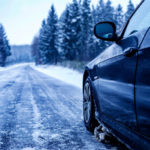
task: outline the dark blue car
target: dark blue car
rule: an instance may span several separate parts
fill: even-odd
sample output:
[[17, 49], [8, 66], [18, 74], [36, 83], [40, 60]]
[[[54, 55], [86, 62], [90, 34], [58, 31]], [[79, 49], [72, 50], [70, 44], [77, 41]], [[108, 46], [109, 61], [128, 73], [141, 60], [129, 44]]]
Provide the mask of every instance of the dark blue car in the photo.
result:
[[144, 0], [137, 8], [127, 23], [121, 35], [116, 35], [116, 27], [114, 23], [110, 22], [101, 22], [96, 25], [94, 29], [94, 32], [97, 38], [108, 41], [113, 41], [114, 43], [101, 54], [86, 66], [83, 78], [83, 111], [84, 121], [85, 125], [88, 130], [93, 131], [96, 126], [101, 122], [116, 136], [131, 147], [131, 148], [139, 150], [150, 150], [150, 0]]

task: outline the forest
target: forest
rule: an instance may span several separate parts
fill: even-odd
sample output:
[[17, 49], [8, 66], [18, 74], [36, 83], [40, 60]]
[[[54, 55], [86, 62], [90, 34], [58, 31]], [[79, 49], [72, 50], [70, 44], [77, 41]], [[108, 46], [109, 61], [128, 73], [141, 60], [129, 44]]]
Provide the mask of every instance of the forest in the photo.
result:
[[54, 5], [51, 5], [47, 18], [42, 20], [41, 27], [39, 30], [39, 33], [34, 37], [32, 42], [31, 47], [26, 45], [18, 46], [10, 46], [4, 27], [1, 23], [0, 26], [0, 66], [5, 66], [6, 63], [11, 64], [11, 63], [28, 62], [35, 61], [36, 65], [41, 64], [52, 64], [63, 63], [67, 61], [72, 62], [87, 62], [91, 60], [104, 51], [106, 47], [110, 46], [113, 43], [100, 40], [95, 37], [93, 33], [94, 25], [101, 21], [111, 21], [115, 23], [117, 27], [117, 33], [120, 34], [125, 24], [133, 12], [135, 8], [131, 0], [128, 1], [126, 12], [124, 12], [123, 7], [119, 4], [115, 9], [112, 5], [112, 3], [110, 0], [104, 1], [105, 0], [100, 0], [96, 6], [91, 4], [91, 0], [74, 0], [68, 4], [62, 14], [58, 18]]
[[103, 41], [95, 38], [93, 33], [94, 25], [101, 21], [111, 21], [115, 23], [117, 27], [117, 33], [120, 34], [122, 29], [129, 18], [133, 12], [135, 8], [131, 0], [128, 3], [126, 12], [123, 11], [123, 7], [119, 4], [115, 9], [112, 5], [112, 1], [108, 0], [106, 2], [103, 0], [99, 0], [99, 3], [95, 6], [91, 4], [91, 0], [74, 0], [66, 6], [66, 8], [59, 18], [57, 14], [54, 5], [52, 5], [49, 11], [46, 19], [43, 19], [41, 27], [38, 36], [34, 37], [31, 47], [33, 56], [36, 64], [56, 64], [59, 62], [69, 61], [73, 61], [86, 62], [91, 60], [103, 51], [107, 47], [113, 43]]

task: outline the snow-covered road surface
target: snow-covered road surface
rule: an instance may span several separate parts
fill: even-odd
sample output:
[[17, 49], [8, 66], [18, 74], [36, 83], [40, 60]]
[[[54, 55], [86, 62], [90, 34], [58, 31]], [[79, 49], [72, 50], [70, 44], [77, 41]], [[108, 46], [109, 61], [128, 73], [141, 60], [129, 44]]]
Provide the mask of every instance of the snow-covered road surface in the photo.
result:
[[82, 94], [81, 89], [65, 83], [59, 80], [50, 77], [42, 73], [35, 70], [28, 65], [24, 65], [12, 68], [0, 72], [0, 150], [104, 150], [112, 148], [105, 145], [97, 141], [95, 137], [86, 130], [83, 123], [82, 114]]

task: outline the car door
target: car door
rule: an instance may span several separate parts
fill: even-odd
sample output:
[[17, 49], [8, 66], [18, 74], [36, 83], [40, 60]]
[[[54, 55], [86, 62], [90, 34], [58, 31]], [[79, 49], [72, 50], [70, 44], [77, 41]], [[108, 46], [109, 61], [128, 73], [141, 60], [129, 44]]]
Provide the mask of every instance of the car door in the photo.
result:
[[138, 66], [136, 76], [136, 98], [135, 96], [136, 102], [137, 116], [138, 126], [139, 132], [144, 135], [150, 138], [150, 28], [144, 40], [138, 53]]
[[[99, 94], [100, 108], [101, 114], [110, 118], [131, 128], [136, 130], [137, 116], [137, 114], [135, 104], [135, 81], [137, 65], [137, 54], [130, 55], [126, 54], [131, 50], [139, 47], [147, 31], [150, 21], [149, 17], [149, 13], [150, 1], [144, 1], [132, 17], [129, 22], [123, 34], [122, 38], [119, 42], [114, 44], [105, 51], [102, 55], [103, 61], [102, 61], [98, 64], [99, 86]], [[144, 20], [144, 22], [141, 21]]]

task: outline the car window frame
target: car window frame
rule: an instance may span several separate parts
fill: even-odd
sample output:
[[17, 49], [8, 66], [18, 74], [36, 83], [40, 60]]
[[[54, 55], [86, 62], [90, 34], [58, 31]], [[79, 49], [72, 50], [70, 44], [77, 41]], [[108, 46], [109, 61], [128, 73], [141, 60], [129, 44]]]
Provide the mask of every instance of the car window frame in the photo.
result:
[[122, 39], [123, 39], [125, 32], [130, 22], [130, 21], [134, 15], [138, 10], [145, 0], [142, 0], [135, 10], [129, 18], [126, 24], [125, 23], [125, 27], [124, 27], [122, 32], [118, 40], [118, 41]]

